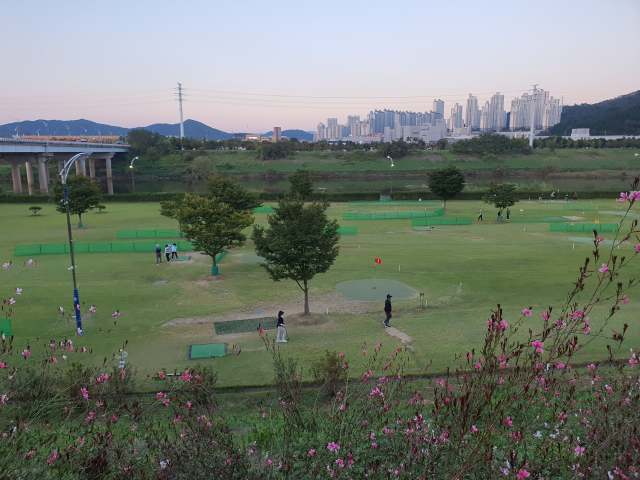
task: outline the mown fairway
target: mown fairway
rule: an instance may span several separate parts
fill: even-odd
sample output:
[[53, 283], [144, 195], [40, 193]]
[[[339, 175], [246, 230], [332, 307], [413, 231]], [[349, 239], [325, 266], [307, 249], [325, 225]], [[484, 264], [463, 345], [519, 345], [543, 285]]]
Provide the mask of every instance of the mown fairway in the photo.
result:
[[[473, 216], [473, 225], [441, 226], [430, 232], [415, 232], [410, 220], [342, 221], [342, 214], [356, 210], [360, 213], [418, 210], [416, 206], [358, 206], [335, 203], [329, 211], [343, 225], [358, 226], [358, 236], [342, 236], [340, 256], [331, 271], [314, 279], [311, 297], [313, 317], [309, 322], [293, 318], [286, 324], [290, 342], [281, 346], [286, 355], [296, 357], [305, 368], [327, 349], [343, 352], [356, 372], [364, 342], [370, 350], [376, 343], [401, 347], [401, 340], [382, 327], [384, 290], [378, 302], [354, 302], [344, 299], [334, 288], [340, 282], [373, 278], [374, 257], [382, 258], [376, 278], [397, 280], [425, 294], [429, 308], [420, 310], [418, 297], [393, 302], [395, 312], [391, 323], [402, 335], [410, 353], [410, 373], [419, 375], [430, 360], [434, 360], [430, 372], [440, 372], [454, 363], [454, 354], [481, 347], [490, 311], [500, 302], [510, 325], [519, 319], [521, 310], [531, 306], [535, 314], [524, 322], [535, 329], [541, 325], [540, 313], [552, 304], [558, 310], [592, 245], [567, 240], [571, 237], [586, 237], [590, 234], [550, 232], [548, 223], [496, 223], [496, 209], [480, 202], [448, 202], [446, 216]], [[220, 262], [220, 276], [211, 278], [211, 260], [195, 254], [192, 261], [156, 266], [153, 253], [78, 254], [76, 259], [80, 296], [85, 311], [95, 303], [98, 313], [83, 323], [87, 333], [73, 344], [93, 349], [96, 364], [113, 354], [128, 339], [129, 362], [141, 373], [187, 368], [196, 361], [188, 359], [189, 345], [222, 342], [240, 347], [243, 353], [214, 360], [222, 385], [262, 385], [272, 383], [272, 362], [257, 333], [216, 336], [212, 321], [272, 315], [283, 308], [286, 317], [302, 311], [302, 294], [293, 281], [274, 283], [256, 263], [241, 262], [253, 252], [251, 242], [246, 248], [231, 252]], [[0, 271], [0, 298], [9, 298], [16, 287], [22, 288], [12, 321], [17, 347], [37, 337], [46, 340], [74, 334], [75, 325], [59, 320], [57, 307], [72, 311], [72, 290], [69, 255], [39, 255], [37, 268], [20, 274], [27, 257], [13, 257], [14, 244], [66, 242], [66, 219], [51, 206], [44, 206], [40, 216], [31, 216], [27, 205], [1, 205], [0, 210], [0, 264], [13, 260], [13, 268]], [[110, 204], [105, 213], [85, 213], [83, 229], [72, 229], [75, 241], [117, 241], [116, 229], [177, 228], [177, 223], [160, 216], [158, 204]], [[511, 212], [545, 216], [578, 215], [590, 222], [615, 223], [621, 218], [592, 211], [563, 211], [561, 203], [547, 205], [533, 202], [516, 204]], [[617, 330], [629, 322], [628, 345], [637, 347], [640, 336], [638, 317], [639, 292], [635, 292], [610, 326]], [[578, 357], [580, 362], [605, 356], [605, 341], [597, 341]], [[594, 201], [601, 211], [615, 211], [618, 206], [613, 199]], [[640, 275], [640, 263], [634, 263], [623, 278]], [[591, 315], [592, 332], [596, 332], [602, 316]], [[632, 255], [634, 245], [621, 245], [620, 254]], [[266, 224], [266, 213], [256, 214], [256, 222]], [[485, 212], [484, 222], [475, 221], [480, 208]], [[111, 315], [118, 309], [121, 313], [116, 326]], [[605, 239], [613, 239], [613, 233], [601, 233]], [[259, 315], [251, 312], [259, 308], [267, 311]]]

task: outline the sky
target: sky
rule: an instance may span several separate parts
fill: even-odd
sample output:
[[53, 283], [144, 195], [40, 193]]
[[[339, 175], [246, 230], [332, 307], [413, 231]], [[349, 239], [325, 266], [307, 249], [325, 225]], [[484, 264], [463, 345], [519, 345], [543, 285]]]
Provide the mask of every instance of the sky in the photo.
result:
[[497, 91], [505, 95], [505, 106], [537, 84], [567, 104], [597, 102], [640, 89], [640, 3], [636, 0], [485, 1], [382, 0], [265, 1], [159, 0], [113, 0], [106, 2], [32, 0], [28, 2], [0, 1], [3, 21], [0, 85], [0, 124], [21, 120], [53, 119], [64, 120], [85, 119], [126, 128], [179, 121], [177, 82], [185, 88], [184, 119], [193, 119], [227, 132], [268, 132], [275, 126], [313, 130], [330, 116], [345, 124], [347, 115], [366, 116], [369, 111], [384, 108], [422, 112], [431, 110], [434, 97], [445, 101], [445, 118], [456, 101], [464, 106], [469, 94], [477, 95], [480, 106]]

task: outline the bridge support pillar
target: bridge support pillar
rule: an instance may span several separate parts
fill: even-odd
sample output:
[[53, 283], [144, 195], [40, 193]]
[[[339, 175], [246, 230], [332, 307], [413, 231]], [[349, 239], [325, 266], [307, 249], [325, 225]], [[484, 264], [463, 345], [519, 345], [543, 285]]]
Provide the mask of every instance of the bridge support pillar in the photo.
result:
[[43, 157], [38, 157], [38, 170], [39, 178], [40, 192], [43, 196], [49, 194], [49, 177], [47, 169], [46, 161], [46, 157], [42, 156]]
[[90, 157], [89, 160], [89, 166], [90, 176], [90, 180], [94, 181], [96, 180], [95, 163], [95, 159]]
[[85, 157], [79, 157], [75, 162], [76, 174], [86, 176], [86, 172]]
[[109, 157], [105, 158], [105, 162], [107, 178], [108, 194], [113, 196], [113, 182], [111, 164], [111, 156], [107, 156]]
[[27, 177], [28, 189], [28, 194], [31, 195], [35, 195], [34, 181], [34, 177], [32, 167], [32, 161], [26, 161], [25, 164], [26, 173]]
[[19, 163], [15, 162], [11, 162], [11, 169], [13, 185], [13, 194], [19, 194], [23, 193], [20, 172]]

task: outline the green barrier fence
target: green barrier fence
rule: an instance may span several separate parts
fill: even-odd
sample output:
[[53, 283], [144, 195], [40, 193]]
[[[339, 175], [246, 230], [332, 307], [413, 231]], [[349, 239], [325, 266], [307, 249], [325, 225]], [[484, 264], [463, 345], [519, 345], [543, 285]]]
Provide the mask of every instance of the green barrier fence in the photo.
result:
[[571, 211], [580, 210], [584, 211], [589, 210], [596, 210], [597, 206], [593, 204], [567, 203], [563, 205], [563, 210], [569, 210]]
[[[442, 202], [438, 200], [424, 200], [420, 201], [416, 200], [398, 201], [393, 200], [385, 203], [384, 202], [384, 206], [435, 206], [433, 205], [441, 206]], [[359, 207], [376, 206], [380, 206], [380, 201], [349, 201], [348, 204], [349, 207]]]
[[[157, 242], [153, 241], [140, 241], [136, 242], [78, 242], [74, 243], [74, 254], [87, 253], [113, 253], [140, 252], [154, 252]], [[14, 256], [27, 256], [45, 254], [69, 254], [69, 246], [66, 242], [56, 244], [46, 244], [18, 245], [14, 246]], [[191, 242], [187, 241], [181, 241], [177, 243], [179, 251], [188, 251], [193, 250], [193, 246]], [[165, 247], [163, 242], [160, 247]]]
[[353, 226], [340, 226], [338, 232], [339, 234], [344, 235], [357, 235], [357, 227]]
[[400, 212], [372, 213], [344, 213], [342, 220], [372, 220], [403, 219], [424, 218], [444, 215], [444, 209], [443, 208], [433, 211]]
[[565, 224], [550, 224], [550, 231], [567, 232], [592, 232], [594, 229], [598, 232], [617, 232], [618, 224], [601, 224], [585, 223], [569, 224], [563, 223]]
[[446, 217], [444, 218], [418, 218], [412, 219], [412, 226], [428, 226], [451, 225], [472, 225], [472, 217]]
[[262, 206], [252, 210], [252, 213], [274, 213], [274, 211], [273, 207], [269, 206]]
[[176, 235], [174, 229], [142, 229], [138, 230], [117, 230], [117, 238], [120, 239], [151, 238], [174, 238]]
[[559, 216], [541, 216], [519, 215], [513, 215], [512, 213], [510, 220], [516, 223], [563, 223], [575, 221]]

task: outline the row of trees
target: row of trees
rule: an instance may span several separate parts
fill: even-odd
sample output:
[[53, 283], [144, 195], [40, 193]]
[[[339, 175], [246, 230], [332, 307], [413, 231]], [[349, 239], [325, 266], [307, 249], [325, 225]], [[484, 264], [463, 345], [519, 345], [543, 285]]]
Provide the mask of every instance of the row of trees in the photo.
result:
[[[313, 185], [310, 175], [303, 171], [298, 171], [289, 177], [291, 188], [289, 194], [275, 207], [275, 213], [267, 217], [269, 228], [254, 224], [251, 236], [257, 254], [265, 259], [261, 265], [273, 281], [289, 279], [295, 281], [305, 295], [305, 314], [309, 314], [309, 282], [317, 274], [326, 272], [338, 256], [339, 226], [336, 220], [330, 220], [326, 213], [330, 205], [326, 202], [313, 202], [305, 205], [305, 201], [311, 194]], [[209, 195], [185, 195], [180, 199], [161, 203], [161, 215], [177, 220], [186, 238], [193, 243], [194, 249], [211, 257], [215, 268], [216, 257], [224, 252], [244, 245], [248, 239], [245, 229], [253, 224], [255, 219], [250, 213], [261, 204], [256, 193], [247, 190], [233, 180], [216, 175], [207, 183]]]
[[640, 147], [640, 138], [603, 139], [575, 140], [575, 141], [570, 138], [564, 138], [561, 136], [550, 136], [543, 139], [534, 139], [533, 148], [547, 148], [553, 150], [557, 149], [586, 148], [636, 148]]

